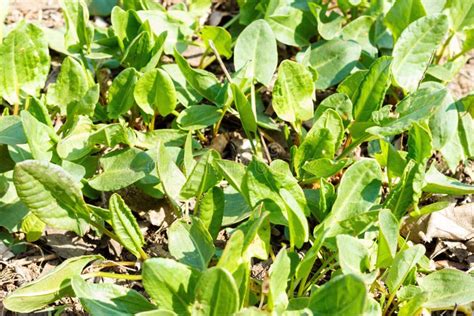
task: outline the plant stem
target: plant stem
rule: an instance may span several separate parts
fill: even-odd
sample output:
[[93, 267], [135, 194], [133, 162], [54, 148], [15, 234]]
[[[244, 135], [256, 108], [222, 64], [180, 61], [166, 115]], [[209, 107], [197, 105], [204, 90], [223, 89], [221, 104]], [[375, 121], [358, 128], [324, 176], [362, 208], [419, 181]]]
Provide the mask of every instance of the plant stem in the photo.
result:
[[218, 121], [214, 127], [213, 132], [213, 137], [216, 137], [218, 133], [220, 126], [225, 115], [228, 109], [231, 105], [233, 101], [231, 97], [230, 99], [228, 99], [222, 110], [222, 113]]
[[96, 271], [98, 272], [93, 272], [82, 275], [86, 278], [96, 277], [100, 277], [107, 278], [119, 279], [135, 281], [142, 280], [142, 276], [140, 275], [121, 274], [106, 272]]
[[435, 60], [435, 63], [438, 64], [440, 64], [439, 63], [451, 41], [455, 34], [452, 31], [447, 39], [444, 43], [441, 49], [439, 54], [437, 56]]
[[17, 102], [15, 102], [13, 110], [13, 115], [18, 115], [19, 111], [19, 103]]
[[230, 20], [225, 24], [224, 24], [223, 28], [226, 29], [232, 25], [234, 23], [240, 18], [240, 11], [239, 13], [232, 17], [231, 20]]
[[218, 62], [226, 77], [229, 82], [229, 83], [233, 83], [233, 81], [226, 67], [221, 58], [219, 53], [216, 48], [213, 41], [211, 40], [209, 40], [209, 45], [217, 59]]

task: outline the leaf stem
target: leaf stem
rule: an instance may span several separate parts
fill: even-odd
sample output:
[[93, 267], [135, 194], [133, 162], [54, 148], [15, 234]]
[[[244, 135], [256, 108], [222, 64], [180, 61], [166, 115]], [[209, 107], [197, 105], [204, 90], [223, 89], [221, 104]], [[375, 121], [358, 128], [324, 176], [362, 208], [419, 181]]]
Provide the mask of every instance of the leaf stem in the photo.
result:
[[19, 104], [20, 103], [16, 102], [15, 101], [13, 111], [13, 115], [18, 115], [19, 113]]
[[450, 34], [449, 36], [444, 43], [439, 53], [436, 57], [435, 63], [438, 64], [440, 64], [439, 63], [451, 41], [455, 34], [453, 33], [455, 32], [450, 32]]
[[[102, 225], [96, 222], [91, 220], [89, 223], [90, 224], [96, 228], [102, 233], [121, 244], [123, 244], [122, 243], [116, 234], [115, 234]], [[141, 247], [137, 249], [140, 255], [141, 260], [143, 261], [149, 258], [148, 257], [148, 256]]]
[[229, 83], [233, 83], [233, 81], [226, 67], [221, 58], [219, 53], [216, 48], [213, 41], [211, 40], [208, 41], [210, 47], [215, 55], [218, 62], [226, 77], [229, 82]]
[[120, 274], [107, 272], [97, 271], [98, 272], [93, 272], [82, 275], [86, 278], [97, 277], [120, 279], [126, 280], [137, 281], [142, 280], [142, 276], [140, 275]]
[[240, 11], [239, 13], [232, 17], [228, 22], [223, 25], [223, 28], [226, 29], [232, 25], [234, 23], [240, 18]]

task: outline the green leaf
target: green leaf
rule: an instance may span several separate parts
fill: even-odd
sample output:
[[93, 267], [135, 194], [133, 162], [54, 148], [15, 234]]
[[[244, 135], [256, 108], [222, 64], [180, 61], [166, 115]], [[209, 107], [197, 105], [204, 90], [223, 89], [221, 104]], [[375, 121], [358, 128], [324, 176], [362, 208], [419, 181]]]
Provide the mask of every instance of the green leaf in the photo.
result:
[[314, 124], [299, 147], [297, 149], [293, 158], [295, 170], [300, 177], [302, 176], [303, 166], [307, 161], [322, 158], [332, 159], [334, 156], [342, 141], [344, 134], [344, 128], [343, 123], [337, 112], [328, 108]]
[[200, 69], [193, 69], [188, 63], [185, 58], [182, 57], [176, 49], [174, 55], [177, 64], [182, 74], [183, 74], [190, 86], [205, 98], [218, 105], [224, 104], [225, 92], [219, 81], [213, 73]]
[[423, 17], [410, 24], [402, 33], [395, 45], [393, 51], [392, 73], [395, 81], [400, 87], [411, 92], [417, 89], [419, 83], [422, 79], [425, 72], [429, 64], [434, 51], [443, 39], [448, 27], [447, 17], [444, 15], [431, 16]]
[[169, 250], [172, 256], [176, 258], [177, 260], [200, 270], [205, 270], [214, 254], [215, 249], [212, 238], [203, 223], [197, 217], [192, 217], [188, 219], [180, 219], [175, 221], [168, 230], [168, 234]]
[[13, 293], [6, 297], [3, 303], [8, 310], [21, 313], [29, 313], [44, 307], [53, 302], [61, 298], [74, 295], [70, 283], [70, 279], [74, 276], [79, 275], [84, 267], [91, 261], [104, 258], [99, 255], [90, 255], [71, 258], [66, 260], [50, 272], [42, 276], [34, 281], [23, 286], [14, 291]]
[[131, 10], [127, 11], [122, 10], [119, 6], [115, 6], [112, 10], [111, 14], [111, 18], [112, 28], [117, 38], [122, 51], [138, 34], [141, 24], [137, 15], [135, 11]]
[[131, 109], [134, 104], [134, 95], [133, 93], [138, 79], [138, 75], [137, 71], [133, 68], [127, 68], [121, 72], [114, 79], [110, 88], [108, 92], [108, 99], [107, 110], [109, 118], [114, 119], [118, 118], [120, 115], [124, 114]]
[[[439, 150], [446, 146], [455, 137], [458, 127], [458, 113], [455, 101], [448, 90], [446, 95], [429, 120], [429, 127], [432, 137], [432, 145], [435, 150]], [[447, 89], [440, 84], [427, 85], [430, 83], [426, 83], [426, 88], [434, 90], [432, 91]]]
[[176, 121], [177, 121], [179, 127], [184, 130], [196, 130], [205, 128], [212, 125], [217, 122], [220, 118], [222, 114], [222, 110], [215, 106], [202, 104], [203, 105], [197, 105], [191, 106], [181, 111]]
[[91, 119], [86, 116], [80, 115], [75, 118], [70, 128], [68, 133], [59, 141], [57, 145], [56, 150], [60, 158], [65, 159], [70, 161], [74, 161], [84, 157], [93, 150], [93, 146], [90, 141], [93, 129], [93, 124]]
[[71, 278], [71, 284], [75, 295], [80, 301], [85, 310], [91, 314], [98, 315], [134, 315], [137, 313], [156, 309], [156, 306], [147, 301], [148, 300], [135, 290], [109, 283], [96, 284], [92, 284], [85, 281], [79, 276], [77, 275]]
[[214, 159], [219, 159], [220, 155], [214, 150], [210, 150], [205, 153], [195, 165], [193, 169], [182, 188], [180, 193], [180, 197], [184, 200], [194, 197], [200, 198], [204, 192], [206, 192], [220, 181], [220, 175], [217, 170], [213, 167], [212, 163]]
[[404, 99], [398, 104], [396, 110], [399, 114], [399, 118], [395, 120], [391, 120], [387, 122], [383, 122], [380, 126], [376, 126], [366, 129], [366, 132], [381, 137], [397, 135], [411, 128], [413, 124], [428, 120], [433, 114], [443, 103], [446, 97], [447, 89], [433, 90], [421, 88]]
[[465, 184], [453, 178], [448, 177], [438, 171], [434, 165], [432, 165], [426, 174], [425, 179], [425, 185], [422, 191], [439, 194], [461, 195], [474, 194], [474, 186], [472, 185]]
[[450, 19], [450, 29], [456, 32], [460, 31], [464, 29], [472, 26], [474, 22], [474, 5], [472, 1], [454, 0], [447, 1], [446, 7], [448, 15]]
[[336, 237], [336, 241], [338, 252], [338, 259], [341, 269], [344, 274], [352, 274], [357, 275], [363, 278], [365, 272], [367, 272], [369, 268], [369, 253], [366, 245], [360, 240], [354, 237], [347, 235], [342, 234]]
[[279, 118], [288, 122], [293, 123], [297, 121], [305, 121], [313, 118], [313, 109], [314, 87], [311, 74], [303, 65], [289, 60], [285, 60], [280, 65], [278, 69], [278, 76], [273, 89], [273, 97], [272, 106]]
[[279, 251], [279, 252], [270, 268], [269, 273], [269, 289], [268, 300], [269, 308], [274, 311], [281, 311], [285, 310], [288, 304], [288, 296], [286, 292], [286, 289], [288, 285], [288, 280], [290, 276], [291, 262], [286, 249], [284, 248]]
[[424, 164], [431, 156], [433, 151], [432, 144], [432, 138], [431, 133], [428, 126], [423, 124], [415, 123], [409, 131], [408, 146], [408, 150], [407, 159], [412, 159], [419, 163]]
[[111, 152], [103, 156], [99, 160], [103, 170], [104, 171], [90, 180], [89, 181], [89, 185], [93, 188], [100, 191], [114, 191], [128, 186], [145, 177], [154, 167], [153, 160], [147, 153], [135, 148], [129, 148]]
[[361, 46], [363, 53], [362, 57], [366, 55], [370, 56], [370, 61], [373, 58], [377, 57], [378, 50], [372, 43], [371, 34], [373, 26], [376, 22], [375, 18], [367, 15], [363, 15], [348, 23], [342, 30], [342, 39], [349, 41], [355, 41]]
[[[277, 40], [284, 44], [299, 47], [303, 47], [309, 45], [309, 39], [316, 34], [316, 22], [308, 8], [307, 0], [270, 0], [264, 13], [264, 17], [273, 31]], [[255, 1], [257, 3], [252, 3], [252, 1], [247, 1], [248, 7], [253, 13], [258, 12], [254, 7], [263, 2]], [[241, 6], [241, 18], [244, 13], [245, 9]]]
[[15, 165], [13, 180], [19, 197], [24, 204], [41, 220], [51, 226], [63, 229], [71, 230], [82, 236], [86, 231], [87, 226], [86, 222], [89, 218], [88, 208], [83, 199], [81, 189], [71, 176], [60, 167], [49, 163], [32, 160], [26, 160]]
[[403, 283], [407, 277], [409, 273], [421, 259], [425, 252], [425, 247], [419, 244], [404, 250], [400, 251], [395, 257], [388, 271], [385, 281], [390, 293], [395, 293]]
[[19, 23], [4, 39], [0, 46], [0, 96], [12, 105], [20, 103], [21, 92], [35, 96], [44, 85], [48, 75], [50, 66], [50, 60], [47, 41], [41, 29], [33, 24]]
[[254, 158], [248, 167], [242, 183], [242, 191], [246, 195], [251, 206], [254, 207], [263, 201], [269, 200], [266, 209], [270, 211], [270, 218], [271, 222], [284, 225], [288, 225], [290, 229], [290, 242], [298, 248], [307, 240], [309, 233], [308, 223], [305, 216], [309, 214], [309, 210], [306, 203], [306, 199], [302, 190], [297, 181], [292, 175], [288, 165], [280, 160], [273, 161], [271, 167], [260, 161]]
[[352, 274], [347, 274], [334, 277], [313, 292], [310, 298], [308, 307], [315, 315], [362, 315], [363, 313], [367, 296], [367, 289], [362, 279]]
[[235, 105], [239, 113], [240, 119], [247, 136], [251, 139], [252, 135], [251, 133], [256, 133], [257, 129], [257, 120], [256, 109], [253, 109], [251, 103], [249, 102], [244, 94], [236, 84], [231, 84], [232, 95], [233, 95]]
[[417, 207], [418, 201], [421, 196], [422, 192], [425, 165], [411, 160], [408, 163], [399, 182], [391, 191], [384, 203], [384, 207], [391, 210], [398, 220], [404, 216], [410, 207]]
[[145, 261], [143, 265], [142, 275], [143, 279], [143, 284], [146, 291], [150, 296], [153, 302], [162, 308], [172, 310], [181, 315], [189, 315], [192, 304], [194, 300], [194, 290], [201, 272], [191, 267], [167, 258], [153, 258]]
[[349, 160], [342, 159], [340, 160], [334, 161], [330, 159], [326, 158], [313, 159], [315, 160], [306, 161], [302, 167], [304, 171], [305, 171], [317, 178], [326, 178], [330, 177], [334, 175], [349, 164]]
[[81, 101], [88, 91], [91, 86], [91, 79], [82, 64], [72, 57], [67, 56], [64, 60], [61, 66], [61, 69], [55, 83], [51, 84], [48, 88], [46, 100], [47, 104], [59, 107], [61, 114], [65, 115], [69, 104]]
[[385, 23], [391, 31], [395, 41], [399, 38], [403, 31], [405, 29], [413, 22], [418, 19], [426, 15], [425, 9], [421, 0], [397, 0], [391, 7], [387, 13], [384, 20]]
[[218, 53], [228, 59], [232, 56], [232, 38], [229, 32], [225, 28], [218, 26], [214, 26], [204, 25], [200, 31], [201, 37], [206, 45], [207, 49], [211, 48], [210, 47], [209, 41], [213, 42]]
[[[296, 283], [301, 281], [306, 282], [318, 257], [318, 254], [324, 242], [325, 238], [325, 232], [324, 225], [321, 225], [316, 228], [314, 233], [315, 239], [311, 247], [305, 254], [303, 258], [298, 265], [295, 272], [296, 279]], [[303, 286], [304, 284], [299, 285]]]
[[362, 122], [370, 120], [373, 112], [379, 110], [384, 101], [386, 92], [391, 84], [390, 75], [390, 71], [391, 57], [385, 56], [379, 58], [372, 64], [360, 85], [357, 93], [354, 98], [355, 100], [353, 108], [353, 114], [356, 121]]
[[163, 187], [165, 192], [170, 199], [172, 203], [176, 204], [177, 199], [178, 201], [179, 194], [186, 181], [186, 179], [184, 175], [172, 159], [166, 148], [162, 142], [158, 146], [158, 154], [156, 158], [156, 162], [157, 172], [161, 182], [163, 183]]
[[0, 116], [0, 144], [14, 145], [17, 144], [23, 144], [27, 142], [26, 136], [24, 133], [22, 122], [20, 117], [16, 116]]
[[135, 217], [129, 207], [125, 203], [123, 199], [118, 194], [114, 193], [109, 200], [109, 207], [112, 217], [111, 224], [115, 233], [124, 247], [127, 249], [139, 259], [143, 254], [142, 246], [143, 246], [145, 242]]
[[199, 217], [207, 229], [214, 240], [216, 239], [219, 232], [221, 228], [224, 211], [225, 203], [225, 197], [222, 189], [218, 187], [214, 187], [207, 192], [199, 202], [198, 207], [199, 213]]
[[68, 46], [72, 45], [81, 44], [78, 46], [86, 46], [89, 50], [93, 39], [94, 33], [94, 29], [89, 23], [89, 14], [88, 9], [85, 3], [81, 0], [61, 0], [60, 2], [62, 10], [66, 24], [66, 28], [65, 41]]
[[357, 43], [350, 41], [346, 41], [339, 39], [333, 39], [329, 41], [321, 41], [316, 44], [311, 46], [311, 48], [307, 50], [304, 57], [303, 64], [314, 68], [318, 74], [318, 78], [315, 84], [315, 88], [323, 90], [335, 85], [341, 81], [351, 72], [360, 56], [361, 52], [361, 47]]
[[275, 71], [277, 66], [278, 58], [276, 42], [275, 36], [269, 24], [264, 20], [259, 19], [253, 22], [242, 31], [236, 41], [234, 52], [234, 65], [236, 70], [240, 70], [249, 63], [249, 68], [248, 70], [251, 74], [251, 76], [264, 85], [268, 86]]
[[308, 4], [310, 9], [317, 21], [317, 29], [319, 34], [322, 38], [326, 40], [330, 40], [339, 35], [340, 30], [341, 32], [342, 25], [344, 18], [333, 10], [327, 16], [328, 9], [328, 5], [322, 6], [309, 2]]
[[388, 268], [391, 264], [396, 253], [397, 249], [397, 244], [399, 233], [399, 225], [398, 221], [391, 211], [385, 209], [380, 211], [378, 216], [379, 222], [379, 241], [377, 257], [377, 267]]
[[176, 107], [177, 101], [176, 90], [170, 76], [164, 70], [158, 69], [152, 69], [144, 74], [137, 82], [134, 94], [136, 102], [142, 109], [146, 113], [151, 115], [156, 114], [160, 114], [161, 116], [165, 116], [171, 113]]
[[352, 102], [346, 94], [342, 93], [334, 93], [326, 98], [318, 105], [314, 114], [314, 121], [318, 120], [324, 113], [328, 109], [332, 109], [336, 111], [342, 119], [346, 127], [352, 119], [353, 106]]
[[225, 315], [231, 315], [238, 311], [240, 303], [239, 300], [239, 293], [236, 283], [231, 274], [224, 269], [216, 267], [213, 267], [202, 273], [197, 283], [195, 292], [196, 296], [195, 303], [194, 301], [192, 315], [199, 315], [214, 316]]
[[52, 159], [54, 142], [52, 141], [50, 136], [56, 137], [54, 130], [48, 126], [40, 122], [32, 115], [26, 111], [22, 111], [20, 114], [25, 135], [32, 155], [34, 159], [48, 162]]
[[427, 300], [423, 305], [423, 307], [434, 309], [447, 309], [456, 306], [460, 306], [471, 303], [474, 299], [474, 278], [469, 274], [458, 270], [450, 269], [444, 269], [432, 273], [417, 280], [420, 288], [428, 294]]
[[193, 104], [198, 104], [201, 102], [202, 98], [201, 94], [196, 91], [187, 80], [181, 71], [177, 64], [165, 64], [160, 66], [168, 73], [172, 80], [174, 84], [178, 101], [186, 107]]
[[152, 34], [150, 30], [148, 30], [149, 25], [147, 23], [142, 25], [142, 29], [146, 29], [136, 36], [128, 46], [125, 51], [122, 58], [121, 63], [126, 66], [135, 68], [141, 72], [145, 72], [154, 68], [158, 62], [161, 56], [164, 47], [163, 44], [168, 33], [161, 33], [158, 37]]
[[364, 159], [355, 163], [347, 169], [342, 178], [337, 191], [337, 197], [333, 205], [332, 210], [325, 220], [326, 226], [329, 230], [327, 237], [334, 237], [333, 233], [336, 229], [332, 225], [359, 214], [366, 212], [376, 203], [379, 198], [382, 176], [380, 167], [376, 161], [371, 159]]
[[33, 242], [38, 240], [41, 236], [43, 232], [47, 225], [43, 222], [37, 217], [32, 213], [31, 212], [26, 216], [24, 217], [21, 223], [21, 231], [26, 234], [26, 240], [29, 242]]
[[356, 101], [355, 98], [357, 96], [359, 87], [368, 72], [368, 70], [358, 70], [360, 71], [356, 71], [349, 75], [341, 82], [337, 88], [337, 92], [347, 95], [350, 99], [353, 104]]

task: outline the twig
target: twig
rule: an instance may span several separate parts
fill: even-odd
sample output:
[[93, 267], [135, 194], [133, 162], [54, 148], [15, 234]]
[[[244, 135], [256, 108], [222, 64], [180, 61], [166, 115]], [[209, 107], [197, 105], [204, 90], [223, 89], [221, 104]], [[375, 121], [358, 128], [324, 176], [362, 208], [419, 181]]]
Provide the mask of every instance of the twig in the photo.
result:
[[272, 162], [271, 156], [267, 146], [264, 138], [262, 133], [258, 133], [260, 136], [261, 143], [263, 150], [264, 153], [269, 164]]
[[88, 273], [83, 275], [83, 277], [88, 278], [97, 277], [108, 278], [117, 279], [121, 279], [135, 281], [142, 280], [142, 276], [140, 275], [121, 274], [106, 272], [97, 271], [99, 272], [94, 272]]
[[209, 40], [208, 42], [210, 47], [215, 55], [219, 64], [225, 75], [227, 79], [230, 83], [233, 83], [233, 81], [229, 73], [218, 52], [212, 40]]
[[42, 262], [49, 261], [59, 258], [58, 257], [56, 254], [49, 254], [49, 255], [42, 256], [44, 255], [36, 256], [34, 256], [22, 259], [17, 260], [14, 264], [18, 266], [23, 266], [28, 265], [32, 263]]

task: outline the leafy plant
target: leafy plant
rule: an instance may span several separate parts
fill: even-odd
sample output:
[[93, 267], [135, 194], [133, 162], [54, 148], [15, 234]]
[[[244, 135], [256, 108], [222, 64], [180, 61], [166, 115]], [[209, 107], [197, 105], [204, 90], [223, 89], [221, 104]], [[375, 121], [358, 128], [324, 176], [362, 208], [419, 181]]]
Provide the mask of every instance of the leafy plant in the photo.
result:
[[[472, 314], [474, 282], [472, 274], [452, 269], [433, 269], [428, 255], [431, 250], [411, 240], [402, 230], [406, 223], [446, 207], [446, 200], [438, 198], [474, 194], [474, 187], [454, 177], [458, 167], [466, 168], [474, 156], [474, 106], [472, 94], [455, 101], [446, 86], [466, 61], [466, 55], [474, 46], [473, 35], [474, 3], [462, 0], [440, 1], [405, 0], [387, 1], [320, 1], [240, 0], [238, 13], [216, 25], [205, 25], [212, 1], [192, 0], [166, 7], [151, 0], [123, 0], [111, 6], [102, 1], [61, 1], [66, 27], [61, 39], [58, 44], [41, 28], [24, 21], [0, 31], [0, 92], [2, 112], [0, 119], [0, 226], [13, 238], [36, 242], [48, 226], [73, 232], [79, 236], [92, 235], [121, 244], [125, 249], [123, 258], [105, 253], [68, 258], [52, 271], [13, 291], [3, 301], [9, 311], [28, 313], [46, 308], [64, 297], [77, 297], [85, 311], [93, 315], [268, 315], [420, 315], [439, 310], [457, 310]], [[163, 255], [156, 256], [142, 219], [126, 192], [143, 199], [161, 200], [167, 221], [158, 232], [164, 239]], [[44, 87], [52, 63], [48, 46], [63, 58], [55, 81]], [[110, 15], [110, 26], [96, 27], [89, 19], [91, 14]], [[101, 282], [101, 277], [139, 282], [142, 286], [135, 287]], [[196, 64], [189, 57], [188, 48], [193, 46], [203, 52]], [[116, 273], [115, 265], [128, 265], [133, 273]], [[132, 261], [121, 260], [128, 255], [137, 258]], [[462, 44], [456, 49], [451, 43], [455, 40]]]

